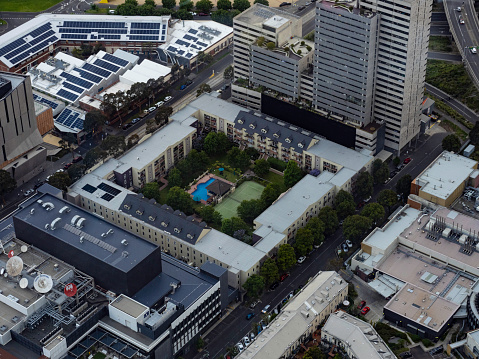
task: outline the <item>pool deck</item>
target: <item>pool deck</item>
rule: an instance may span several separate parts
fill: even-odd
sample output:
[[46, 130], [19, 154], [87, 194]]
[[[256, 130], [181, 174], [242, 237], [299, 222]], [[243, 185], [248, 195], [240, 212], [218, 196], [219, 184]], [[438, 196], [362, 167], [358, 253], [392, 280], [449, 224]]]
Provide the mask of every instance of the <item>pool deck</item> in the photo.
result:
[[[198, 185], [204, 183], [205, 183], [211, 179], [214, 179], [222, 181], [227, 183], [234, 187], [236, 185], [235, 184], [225, 179], [210, 173], [208, 173], [208, 174], [201, 178], [196, 184], [192, 185], [190, 189], [187, 191], [193, 199], [193, 197], [192, 193], [195, 191], [196, 191]], [[201, 200], [202, 205], [203, 204], [207, 204], [207, 202], [203, 200]]]

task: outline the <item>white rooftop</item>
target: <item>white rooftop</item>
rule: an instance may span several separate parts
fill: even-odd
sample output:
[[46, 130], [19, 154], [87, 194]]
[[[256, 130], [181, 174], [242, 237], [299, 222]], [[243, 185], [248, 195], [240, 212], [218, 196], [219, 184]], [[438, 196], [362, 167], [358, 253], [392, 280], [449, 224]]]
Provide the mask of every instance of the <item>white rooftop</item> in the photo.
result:
[[238, 21], [246, 23], [250, 26], [262, 27], [263, 24], [268, 24], [272, 27], [277, 28], [289, 21], [299, 21], [301, 17], [282, 10], [281, 8], [276, 8], [267, 6], [260, 4], [255, 4], [249, 8], [238, 15], [234, 19], [234, 24]]
[[325, 335], [330, 335], [338, 339], [345, 344], [349, 344], [349, 350], [353, 353], [356, 358], [380, 359], [391, 358], [397, 358], [384, 341], [380, 338], [378, 334], [370, 324], [364, 321], [350, 315], [342, 311], [339, 311], [330, 315], [322, 330], [322, 338]]
[[263, 25], [274, 28], [278, 28], [287, 23], [288, 23], [289, 19], [286, 18], [278, 15], [276, 15], [271, 17], [263, 23], [265, 24]]
[[447, 199], [457, 188], [460, 184], [467, 180], [476, 167], [478, 162], [469, 158], [447, 151], [445, 151], [431, 163], [415, 180], [417, 184], [421, 187], [420, 191], [422, 191], [438, 198]]
[[134, 83], [141, 82], [147, 83], [151, 79], [157, 79], [161, 77], [167, 77], [171, 72], [171, 68], [154, 62], [146, 59], [139, 64], [138, 64], [131, 69], [125, 72], [120, 78], [120, 83], [124, 83], [126, 85], [133, 85]]

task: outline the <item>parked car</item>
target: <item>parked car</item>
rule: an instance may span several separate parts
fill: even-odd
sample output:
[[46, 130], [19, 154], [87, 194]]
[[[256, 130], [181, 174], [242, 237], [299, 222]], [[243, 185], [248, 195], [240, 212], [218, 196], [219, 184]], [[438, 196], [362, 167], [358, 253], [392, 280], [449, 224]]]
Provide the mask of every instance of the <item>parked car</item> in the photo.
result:
[[64, 169], [66, 170], [71, 166], [74, 164], [72, 163], [68, 163], [64, 165]]
[[299, 6], [298, 9], [298, 11], [301, 11], [305, 9], [305, 6]]
[[43, 181], [40, 181], [36, 183], [33, 188], [35, 190], [42, 186], [44, 183]]
[[464, 24], [465, 22], [463, 18], [461, 17], [460, 16], [459, 22], [460, 24]]
[[364, 315], [365, 315], [370, 311], [370, 307], [367, 306], [365, 307], [361, 310], [361, 314]]
[[282, 7], [287, 6], [292, 4], [288, 2], [282, 2], [279, 6], [280, 7]]
[[402, 162], [405, 164], [406, 164], [410, 163], [412, 159], [408, 157], [409, 158], [407, 158]]
[[251, 309], [254, 309], [258, 303], [258, 301], [255, 301], [251, 303], [250, 306]]
[[82, 159], [83, 161], [83, 157], [80, 155], [76, 157], [72, 160], [73, 163], [77, 163], [81, 161]]
[[181, 84], [180, 90], [183, 90], [187, 88], [187, 86], [188, 85], [184, 84], [182, 86]]
[[196, 16], [198, 14], [195, 12], [190, 12], [192, 16]]
[[461, 12], [461, 7], [458, 7], [457, 6], [456, 11]]
[[366, 303], [366, 301], [362, 300], [364, 301], [361, 301], [357, 308], [361, 310], [365, 307]]
[[226, 85], [223, 85], [221, 89], [224, 91], [225, 90], [229, 88], [231, 86], [228, 84], [224, 84]]
[[477, 51], [475, 47], [471, 47], [470, 50], [472, 54], [477, 54]]
[[285, 273], [281, 275], [280, 278], [280, 282], [283, 282], [289, 275], [289, 273]]
[[189, 86], [189, 85], [193, 83], [193, 81], [191, 80], [187, 80], [185, 83], [185, 85]]
[[256, 315], [252, 312], [250, 313], [248, 313], [246, 317], [246, 320], [250, 320]]
[[399, 355], [400, 357], [405, 359], [413, 357], [411, 356], [413, 355], [409, 352], [404, 352]]
[[353, 245], [351, 241], [350, 240], [346, 240], [345, 242], [349, 248], [352, 248]]
[[173, 98], [170, 96], [166, 96], [164, 99], [164, 101], [165, 103], [171, 100]]
[[134, 124], [140, 121], [140, 118], [136, 118], [132, 120], [131, 123], [132, 124]]
[[371, 199], [373, 197], [369, 196], [368, 198], [363, 201], [366, 203], [368, 203]]
[[389, 177], [392, 178], [397, 175], [398, 172], [395, 170], [390, 172]]
[[25, 197], [27, 197], [33, 194], [34, 192], [34, 190], [30, 189], [28, 190], [27, 190], [23, 193]]
[[132, 124], [130, 123], [126, 123], [128, 124], [125, 124], [122, 126], [123, 130], [126, 130], [132, 126]]
[[248, 336], [245, 336], [243, 339], [244, 345], [247, 346], [250, 344], [250, 340]]
[[164, 105], [164, 102], [162, 101], [160, 101], [155, 104], [157, 107], [160, 107]]
[[302, 264], [306, 259], [306, 258], [305, 256], [301, 256], [297, 261], [298, 264]]
[[52, 175], [50, 175], [46, 177], [45, 181], [48, 182], [51, 176]]
[[148, 111], [149, 112], [151, 113], [152, 112], [156, 110], [156, 106], [153, 106], [149, 108]]
[[270, 290], [274, 290], [275, 289], [279, 286], [279, 282], [275, 282], [271, 284], [270, 289]]
[[244, 349], [244, 347], [242, 343], [240, 342], [236, 344], [237, 349], [238, 347], [239, 352], [242, 352]]
[[346, 253], [349, 251], [349, 248], [346, 243], [342, 243], [341, 246], [343, 251]]
[[266, 305], [261, 312], [264, 314], [268, 313], [268, 311], [269, 311], [271, 307], [270, 305]]
[[254, 340], [255, 336], [255, 335], [252, 331], [250, 334], [250, 339], [253, 340]]
[[198, 16], [208, 16], [211, 14], [207, 13], [202, 12], [198, 13]]

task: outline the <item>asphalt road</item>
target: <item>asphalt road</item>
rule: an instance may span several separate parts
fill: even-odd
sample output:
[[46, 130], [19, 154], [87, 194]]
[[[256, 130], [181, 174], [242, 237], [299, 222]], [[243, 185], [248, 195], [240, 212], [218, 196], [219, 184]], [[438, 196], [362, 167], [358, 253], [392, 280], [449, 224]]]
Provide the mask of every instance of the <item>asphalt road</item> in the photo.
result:
[[462, 58], [461, 55], [441, 52], [435, 52], [429, 51], [428, 54], [428, 59], [433, 59], [446, 61], [455, 62], [462, 62]]
[[446, 22], [445, 24], [432, 24], [431, 26], [430, 35], [433, 36], [448, 36], [452, 35], [450, 31], [449, 26]]

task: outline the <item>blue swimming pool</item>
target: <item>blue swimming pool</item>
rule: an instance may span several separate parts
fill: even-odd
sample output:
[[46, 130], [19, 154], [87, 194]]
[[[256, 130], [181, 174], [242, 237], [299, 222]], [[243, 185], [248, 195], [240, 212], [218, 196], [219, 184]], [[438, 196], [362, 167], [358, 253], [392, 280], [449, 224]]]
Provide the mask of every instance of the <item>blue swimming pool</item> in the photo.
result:
[[198, 201], [202, 200], [207, 201], [208, 197], [209, 198], [206, 187], [210, 185], [211, 183], [215, 181], [216, 180], [212, 178], [207, 181], [208, 182], [202, 183], [197, 185], [197, 189], [192, 193], [193, 197], [193, 200]]

